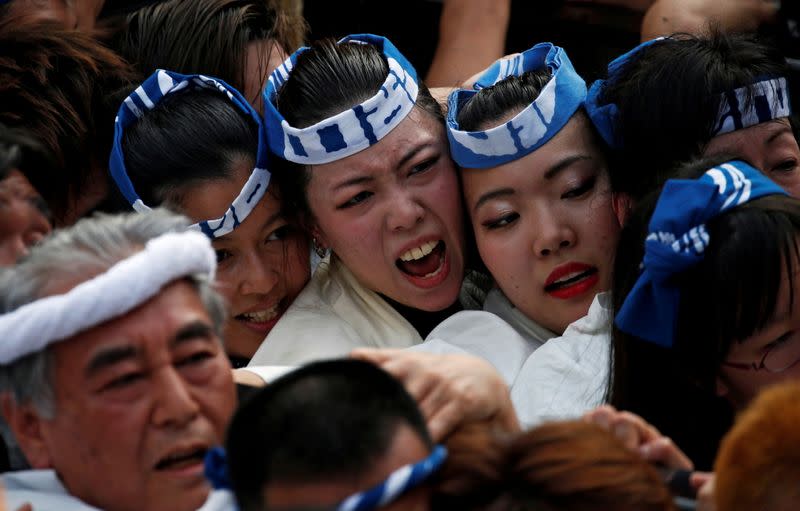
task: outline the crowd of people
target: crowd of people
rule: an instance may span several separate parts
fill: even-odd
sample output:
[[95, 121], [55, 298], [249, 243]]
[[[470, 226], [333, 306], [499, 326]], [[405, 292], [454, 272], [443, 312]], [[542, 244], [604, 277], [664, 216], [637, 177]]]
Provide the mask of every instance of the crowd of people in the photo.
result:
[[[800, 437], [795, 420], [800, 379], [800, 156], [798, 11], [792, 2], [673, 0], [554, 1], [523, 35], [513, 21], [520, 7], [509, 0], [442, 0], [435, 50], [427, 61], [386, 32], [366, 31], [322, 38], [300, 3], [289, 0], [157, 0], [140, 2], [0, 0], [0, 511], [64, 511], [580, 510], [793, 509], [800, 501]], [[612, 47], [571, 48], [556, 37], [542, 43], [534, 27], [596, 8], [595, 30], [617, 30], [609, 11], [638, 19], [639, 43], [598, 62]]]

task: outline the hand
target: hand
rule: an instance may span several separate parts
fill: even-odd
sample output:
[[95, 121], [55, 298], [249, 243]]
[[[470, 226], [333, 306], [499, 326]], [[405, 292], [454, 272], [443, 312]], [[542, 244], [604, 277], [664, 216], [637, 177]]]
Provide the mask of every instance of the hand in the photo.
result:
[[266, 382], [256, 374], [248, 370], [242, 369], [232, 369], [232, 373], [233, 379], [235, 383], [240, 384], [247, 385], [255, 387], [262, 387], [266, 385]]
[[474, 421], [491, 421], [494, 425], [507, 431], [519, 431], [520, 427], [510, 399], [508, 387], [502, 378], [488, 362], [474, 356], [447, 354], [443, 355], [391, 349], [358, 349], [351, 353], [352, 357], [376, 364], [402, 382], [409, 393], [418, 403], [434, 441], [439, 442], [461, 425]]
[[685, 454], [673, 443], [671, 439], [665, 436], [639, 416], [629, 412], [622, 412], [609, 405], [603, 405], [583, 415], [583, 419], [588, 422], [594, 423], [613, 433], [628, 449], [636, 451], [647, 461], [659, 464], [672, 469], [687, 470], [693, 470], [693, 464]]
[[703, 472], [694, 472], [690, 479], [690, 483], [697, 491], [697, 511], [716, 511], [716, 505], [714, 497], [715, 477], [713, 473]]

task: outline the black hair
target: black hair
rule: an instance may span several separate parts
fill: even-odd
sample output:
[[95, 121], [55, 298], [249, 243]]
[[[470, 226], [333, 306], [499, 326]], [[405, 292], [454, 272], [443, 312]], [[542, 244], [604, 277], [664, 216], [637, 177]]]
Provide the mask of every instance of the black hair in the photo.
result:
[[263, 488], [274, 483], [305, 483], [344, 480], [367, 474], [378, 463], [391, 446], [399, 426], [409, 426], [426, 446], [433, 447], [425, 422], [416, 403], [399, 381], [373, 364], [352, 359], [340, 359], [316, 362], [306, 365], [272, 382], [238, 409], [228, 430], [226, 444], [229, 472], [236, 498], [242, 511], [261, 511], [270, 505], [263, 501]]
[[700, 156], [706, 145], [713, 136], [713, 127], [721, 109], [722, 93], [748, 85], [761, 78], [787, 75], [786, 62], [779, 50], [761, 42], [753, 35], [729, 34], [714, 31], [708, 36], [677, 34], [654, 43], [643, 49], [604, 84], [598, 101], [600, 105], [615, 103], [619, 109], [615, 131], [623, 146], [610, 166], [612, 188], [639, 199], [661, 184], [678, 163]]
[[166, 202], [172, 205], [180, 201], [183, 189], [200, 181], [228, 179], [233, 164], [243, 158], [254, 164], [258, 146], [258, 125], [237, 107], [221, 92], [209, 89], [191, 89], [170, 94], [124, 131], [122, 149], [127, 170], [135, 189], [146, 204], [156, 206]]
[[[246, 65], [248, 44], [257, 41], [271, 40], [286, 53], [291, 53], [302, 44], [307, 28], [301, 16], [293, 10], [265, 0], [169, 0], [144, 7], [128, 15], [123, 29], [117, 36], [114, 44], [122, 55], [147, 76], [159, 68], [187, 74], [202, 73], [217, 77], [244, 93], [246, 81]], [[246, 98], [251, 102], [259, 98]]]
[[[313, 42], [309, 50], [300, 54], [289, 78], [278, 93], [277, 108], [290, 125], [300, 128], [306, 127], [346, 110], [375, 95], [383, 84], [389, 72], [388, 64], [385, 58], [376, 47], [370, 44], [338, 44], [332, 37]], [[305, 194], [310, 177], [309, 167], [283, 160], [276, 164], [273, 176], [283, 199], [285, 217], [308, 229], [312, 226], [313, 217]], [[441, 106], [431, 95], [426, 86], [420, 82], [417, 102], [418, 106], [444, 124], [444, 118]]]
[[[733, 411], [726, 401], [716, 396], [715, 387], [719, 369], [733, 344], [744, 340], [762, 329], [773, 315], [785, 268], [791, 276], [798, 264], [797, 240], [800, 235], [800, 200], [782, 195], [772, 195], [757, 199], [732, 209], [705, 223], [710, 240], [703, 259], [695, 266], [674, 277], [681, 293], [677, 315], [674, 346], [670, 349], [662, 348], [625, 333], [615, 327], [613, 331], [613, 358], [610, 402], [615, 406], [638, 413], [674, 440], [702, 467], [710, 467], [720, 438], [730, 425]], [[621, 233], [615, 258], [612, 291], [615, 315], [620, 309], [639, 276], [648, 224], [658, 199], [658, 192], [653, 192], [642, 200], [631, 214]], [[695, 179], [709, 169], [727, 161], [727, 156], [695, 160], [677, 169], [674, 176]], [[794, 290], [790, 280], [790, 297], [794, 299]]]
[[467, 131], [476, 131], [488, 123], [501, 120], [511, 111], [524, 108], [536, 99], [552, 77], [552, 73], [549, 68], [545, 67], [539, 69], [526, 72], [519, 76], [512, 75], [491, 86], [482, 89], [463, 104], [459, 111], [457, 120], [461, 129]]

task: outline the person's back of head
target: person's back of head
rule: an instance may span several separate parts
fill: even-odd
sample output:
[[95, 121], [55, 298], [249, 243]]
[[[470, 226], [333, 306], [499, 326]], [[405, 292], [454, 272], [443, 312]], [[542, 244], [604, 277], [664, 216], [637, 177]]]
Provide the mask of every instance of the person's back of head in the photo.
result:
[[27, 177], [48, 203], [58, 224], [70, 224], [100, 202], [107, 189], [107, 160], [112, 144], [114, 118], [117, 106], [112, 94], [130, 85], [136, 76], [121, 58], [87, 35], [48, 24], [19, 23], [0, 27], [0, 100], [3, 106], [0, 121], [12, 128], [22, 127], [52, 155], [56, 165], [28, 173]]
[[[680, 34], [652, 42], [642, 47], [605, 81], [598, 99], [600, 105], [615, 104], [617, 109], [615, 129], [615, 137], [622, 146], [612, 179], [613, 188], [639, 198], [658, 187], [677, 164], [701, 155], [705, 146], [714, 135], [715, 126], [723, 109], [723, 94], [753, 84], [756, 80], [786, 76], [786, 65], [783, 56], [776, 48], [761, 42], [753, 35], [723, 33], [713, 30], [709, 35], [699, 36]], [[746, 101], [752, 104], [754, 92], [748, 88]]]
[[146, 76], [160, 68], [184, 74], [203, 74], [218, 77], [242, 92], [252, 104], [260, 103], [262, 89], [270, 70], [282, 62], [284, 58], [302, 44], [306, 34], [306, 24], [299, 15], [279, 1], [257, 0], [169, 0], [144, 7], [129, 15], [116, 43], [120, 53]]
[[723, 440], [715, 466], [715, 499], [718, 511], [729, 511], [744, 509], [768, 509], [778, 511], [788, 511], [796, 508], [800, 493], [800, 432], [797, 427], [800, 416], [800, 383], [790, 382], [767, 389], [738, 417], [734, 426]]
[[353, 493], [366, 489], [387, 476], [404, 456], [415, 463], [429, 454], [432, 444], [424, 420], [415, 402], [400, 383], [381, 369], [367, 362], [343, 359], [317, 362], [306, 365], [278, 379], [243, 404], [235, 415], [228, 432], [226, 444], [231, 482], [242, 511], [260, 511], [264, 509], [329, 508]]
[[655, 469], [635, 453], [627, 448], [612, 434], [596, 425], [580, 421], [546, 423], [512, 438], [495, 436], [489, 429], [480, 425], [460, 430], [448, 439], [449, 458], [436, 482], [431, 503], [432, 511], [456, 509], [466, 510], [519, 511], [562, 511], [596, 509], [613, 509], [617, 511], [673, 511], [672, 497]]

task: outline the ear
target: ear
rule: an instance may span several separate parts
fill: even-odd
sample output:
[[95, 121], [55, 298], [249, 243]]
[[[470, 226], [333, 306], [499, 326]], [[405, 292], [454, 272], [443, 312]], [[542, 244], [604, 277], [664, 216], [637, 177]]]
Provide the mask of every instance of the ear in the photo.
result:
[[315, 223], [310, 230], [312, 236], [316, 243], [318, 247], [326, 249], [330, 248], [330, 245], [327, 239], [319, 228]]
[[3, 415], [16, 440], [32, 467], [36, 469], [43, 469], [52, 467], [51, 459], [43, 433], [42, 427], [44, 419], [39, 414], [32, 405], [28, 404], [19, 405], [9, 393], [3, 393], [0, 397], [0, 406]]
[[633, 201], [627, 193], [621, 192], [616, 192], [612, 194], [611, 206], [612, 204], [612, 209], [621, 227], [625, 225], [628, 216], [633, 206]]

